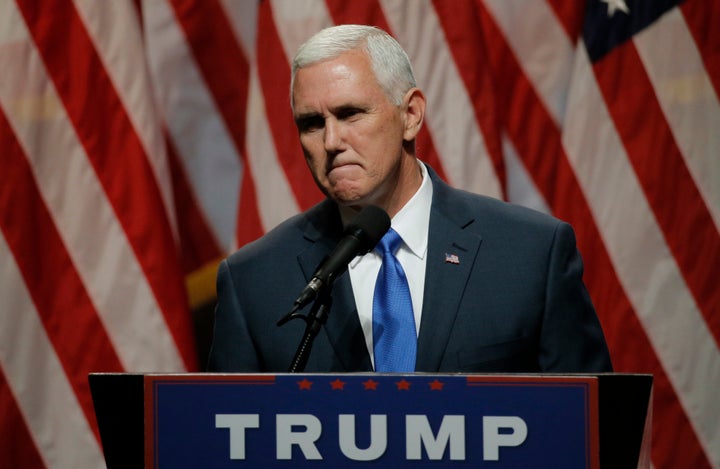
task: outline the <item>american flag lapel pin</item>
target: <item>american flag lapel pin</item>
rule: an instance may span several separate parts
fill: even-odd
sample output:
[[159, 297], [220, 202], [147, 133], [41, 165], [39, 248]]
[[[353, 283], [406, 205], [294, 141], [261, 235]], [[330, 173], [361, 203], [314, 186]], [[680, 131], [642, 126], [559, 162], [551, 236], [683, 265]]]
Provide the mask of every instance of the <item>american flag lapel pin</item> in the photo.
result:
[[445, 253], [445, 263], [458, 264], [460, 263], [459, 258], [456, 254], [453, 254]]

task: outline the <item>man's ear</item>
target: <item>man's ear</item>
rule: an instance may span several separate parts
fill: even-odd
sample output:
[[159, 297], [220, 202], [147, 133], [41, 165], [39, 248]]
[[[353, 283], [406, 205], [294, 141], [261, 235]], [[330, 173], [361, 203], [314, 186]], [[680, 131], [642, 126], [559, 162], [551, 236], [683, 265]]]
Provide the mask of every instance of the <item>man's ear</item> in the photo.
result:
[[405, 141], [413, 141], [421, 129], [425, 113], [426, 101], [425, 97], [421, 90], [417, 88], [411, 88], [405, 95], [403, 100], [405, 124], [403, 137]]

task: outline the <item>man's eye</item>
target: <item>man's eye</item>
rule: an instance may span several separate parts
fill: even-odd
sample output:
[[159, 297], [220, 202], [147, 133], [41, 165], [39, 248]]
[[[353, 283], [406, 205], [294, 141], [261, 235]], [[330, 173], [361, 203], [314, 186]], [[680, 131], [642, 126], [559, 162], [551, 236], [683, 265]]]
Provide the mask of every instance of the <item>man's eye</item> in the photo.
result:
[[297, 121], [297, 125], [300, 132], [308, 132], [320, 129], [324, 126], [324, 120], [320, 117], [307, 117], [301, 119]]
[[342, 120], [347, 119], [349, 119], [358, 115], [361, 113], [361, 110], [357, 108], [344, 108], [338, 112], [338, 119]]

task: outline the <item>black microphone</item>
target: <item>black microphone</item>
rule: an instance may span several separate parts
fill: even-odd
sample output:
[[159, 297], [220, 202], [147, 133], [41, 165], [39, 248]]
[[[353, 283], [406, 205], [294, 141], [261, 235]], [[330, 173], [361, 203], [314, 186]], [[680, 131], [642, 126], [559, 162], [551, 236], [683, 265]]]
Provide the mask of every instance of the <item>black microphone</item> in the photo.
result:
[[293, 311], [296, 311], [314, 300], [322, 289], [331, 285], [335, 278], [345, 271], [349, 262], [356, 256], [365, 254], [374, 248], [381, 238], [389, 229], [391, 225], [390, 218], [384, 210], [376, 206], [370, 205], [362, 209], [359, 213], [346, 228], [341, 239], [334, 250], [318, 267], [311, 280], [294, 302]]

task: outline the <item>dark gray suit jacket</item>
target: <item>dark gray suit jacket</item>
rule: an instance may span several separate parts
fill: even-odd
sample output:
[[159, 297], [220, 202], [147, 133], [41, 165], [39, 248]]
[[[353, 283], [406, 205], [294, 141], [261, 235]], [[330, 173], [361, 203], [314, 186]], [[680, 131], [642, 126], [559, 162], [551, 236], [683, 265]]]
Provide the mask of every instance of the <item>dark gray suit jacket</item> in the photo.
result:
[[[583, 267], [572, 228], [559, 220], [525, 208], [450, 188], [429, 168], [434, 190], [430, 220], [424, 300], [418, 343], [416, 370], [434, 372], [611, 372], [610, 357], [597, 316], [582, 281]], [[296, 319], [279, 328], [275, 323], [286, 314], [325, 256], [331, 252], [341, 237], [343, 229], [336, 204], [329, 199], [288, 220], [258, 240], [242, 248], [220, 263], [217, 282], [218, 292], [214, 335], [208, 371], [239, 372], [263, 371], [286, 372], [304, 332], [305, 323]], [[358, 317], [348, 273], [335, 280], [332, 307], [326, 324], [315, 339], [306, 372], [337, 372], [372, 371], [371, 364]], [[446, 262], [446, 254], [456, 255], [460, 263]]]

